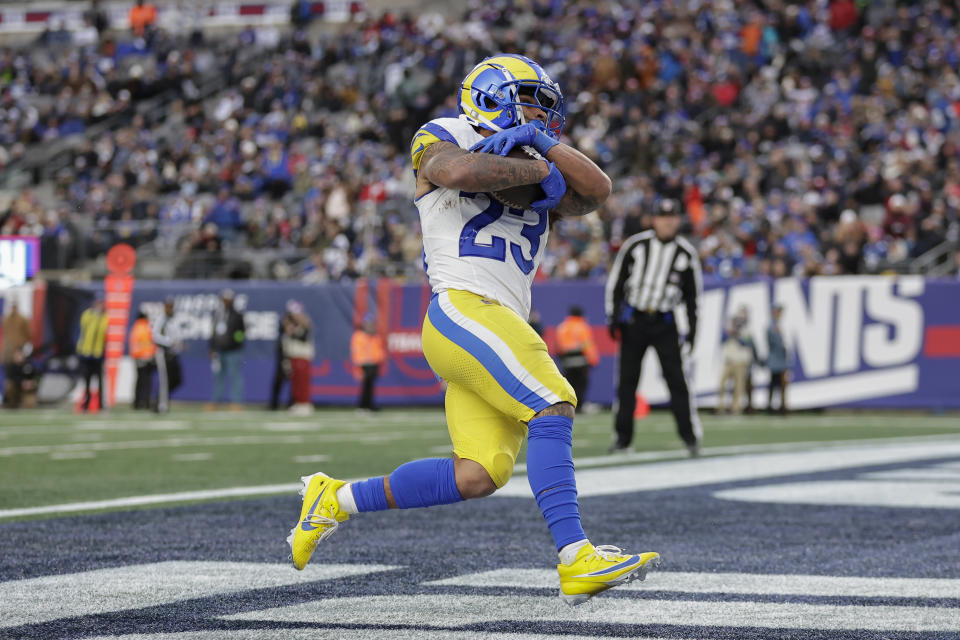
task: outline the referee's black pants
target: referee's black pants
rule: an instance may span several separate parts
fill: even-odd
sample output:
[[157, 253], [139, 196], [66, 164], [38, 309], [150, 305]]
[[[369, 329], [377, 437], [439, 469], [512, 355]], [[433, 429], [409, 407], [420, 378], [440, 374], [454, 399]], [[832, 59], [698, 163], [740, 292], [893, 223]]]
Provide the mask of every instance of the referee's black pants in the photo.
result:
[[634, 413], [636, 405], [636, 390], [640, 378], [642, 358], [650, 345], [656, 350], [671, 399], [671, 409], [675, 419], [679, 436], [688, 445], [696, 444], [698, 439], [694, 429], [690, 395], [684, 372], [678, 332], [672, 317], [664, 314], [645, 314], [636, 312], [630, 321], [621, 326], [621, 347], [619, 361], [618, 406], [615, 424], [618, 446], [625, 447], [631, 444], [634, 431]]

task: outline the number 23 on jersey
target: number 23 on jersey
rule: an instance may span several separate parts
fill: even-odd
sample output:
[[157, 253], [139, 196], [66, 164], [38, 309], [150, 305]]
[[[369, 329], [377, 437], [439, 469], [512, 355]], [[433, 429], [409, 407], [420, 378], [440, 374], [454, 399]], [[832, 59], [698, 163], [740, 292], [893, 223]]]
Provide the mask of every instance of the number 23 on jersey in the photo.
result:
[[[476, 241], [479, 231], [500, 219], [506, 211], [508, 215], [523, 216], [524, 212], [518, 209], [506, 208], [499, 202], [491, 198], [489, 206], [469, 220], [464, 226], [459, 239], [459, 256], [464, 257], [480, 257], [492, 259], [502, 262], [506, 261], [507, 240], [503, 237], [492, 234], [490, 244], [481, 244]], [[529, 242], [529, 259], [525, 255], [522, 247], [513, 241], [509, 243], [511, 256], [524, 275], [529, 275], [535, 265], [534, 261], [539, 251], [542, 238], [547, 229], [548, 214], [538, 213], [538, 222], [531, 224], [524, 224], [520, 232], [521, 236]], [[461, 197], [475, 198], [478, 194], [461, 192]]]

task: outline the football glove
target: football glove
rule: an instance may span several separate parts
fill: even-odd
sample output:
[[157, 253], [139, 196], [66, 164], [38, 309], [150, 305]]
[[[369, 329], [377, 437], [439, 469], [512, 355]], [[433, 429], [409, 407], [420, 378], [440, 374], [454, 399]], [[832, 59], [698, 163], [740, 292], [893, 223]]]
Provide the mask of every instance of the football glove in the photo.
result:
[[471, 151], [497, 154], [504, 157], [516, 146], [532, 146], [540, 155], [545, 156], [550, 149], [559, 143], [544, 132], [541, 126], [531, 122], [501, 131], [482, 140], [471, 147]]
[[547, 213], [558, 205], [566, 191], [566, 183], [561, 172], [559, 171], [554, 163], [548, 162], [549, 171], [547, 176], [539, 183], [545, 194], [545, 198], [531, 203], [530, 208], [539, 213]]

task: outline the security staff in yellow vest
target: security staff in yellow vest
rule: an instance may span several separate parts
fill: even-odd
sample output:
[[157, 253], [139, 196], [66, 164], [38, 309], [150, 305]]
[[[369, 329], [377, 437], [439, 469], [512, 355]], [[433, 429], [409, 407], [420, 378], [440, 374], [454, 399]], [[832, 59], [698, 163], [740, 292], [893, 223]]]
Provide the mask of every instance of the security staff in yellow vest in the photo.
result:
[[91, 399], [91, 380], [94, 375], [97, 379], [97, 388], [100, 395], [100, 405], [103, 406], [104, 399], [103, 388], [103, 374], [104, 352], [107, 329], [107, 317], [104, 310], [104, 303], [102, 299], [96, 299], [91, 307], [81, 314], [79, 336], [76, 348], [76, 353], [79, 359], [85, 386], [85, 395], [82, 407], [83, 411], [88, 411]]

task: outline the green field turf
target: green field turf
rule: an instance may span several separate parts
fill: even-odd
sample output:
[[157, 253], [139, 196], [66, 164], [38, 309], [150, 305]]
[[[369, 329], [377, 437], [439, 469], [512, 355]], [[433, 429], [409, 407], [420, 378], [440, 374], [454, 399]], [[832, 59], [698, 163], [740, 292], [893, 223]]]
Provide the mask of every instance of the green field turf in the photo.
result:
[[[296, 417], [283, 413], [258, 410], [206, 413], [187, 407], [177, 407], [166, 416], [120, 410], [88, 416], [52, 411], [0, 412], [0, 510], [186, 491], [297, 482], [299, 476], [321, 470], [336, 477], [353, 478], [386, 473], [409, 459], [450, 454], [442, 409], [386, 410], [377, 414], [358, 415], [354, 410], [322, 410], [309, 417]], [[956, 415], [930, 415], [918, 413], [828, 413], [792, 415], [786, 418], [757, 415], [740, 417], [703, 415], [707, 456], [736, 452], [738, 446], [951, 434], [960, 435], [960, 418]], [[573, 451], [580, 467], [619, 462], [604, 454], [611, 441], [611, 415], [607, 412], [577, 418]], [[669, 413], [657, 412], [638, 423], [635, 461], [684, 455]]]

